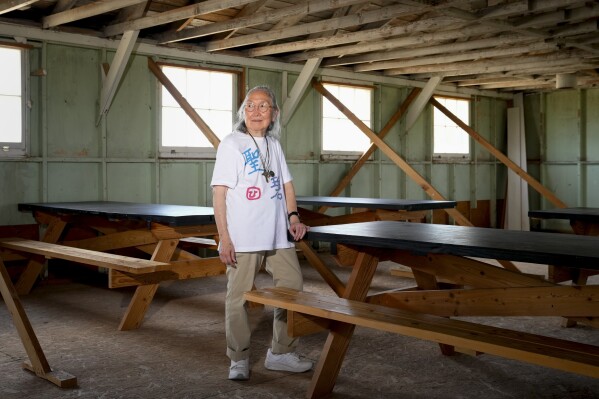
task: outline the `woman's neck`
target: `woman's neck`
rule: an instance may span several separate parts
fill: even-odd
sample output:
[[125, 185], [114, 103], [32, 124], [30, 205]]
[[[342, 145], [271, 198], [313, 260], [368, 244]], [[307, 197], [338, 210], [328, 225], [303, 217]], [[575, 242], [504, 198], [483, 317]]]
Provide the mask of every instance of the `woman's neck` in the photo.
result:
[[265, 133], [263, 132], [252, 132], [248, 131], [247, 133], [253, 137], [257, 138], [261, 138], [265, 137]]

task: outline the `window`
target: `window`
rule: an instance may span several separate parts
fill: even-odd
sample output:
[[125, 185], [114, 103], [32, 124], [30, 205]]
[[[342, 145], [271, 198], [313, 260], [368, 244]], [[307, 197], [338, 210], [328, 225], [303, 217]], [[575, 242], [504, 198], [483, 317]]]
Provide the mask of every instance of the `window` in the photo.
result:
[[26, 52], [22, 49], [9, 47], [0, 46], [0, 120], [2, 120], [2, 127], [0, 130], [0, 156], [22, 156], [26, 154], [26, 132], [25, 92], [26, 82], [23, 78], [24, 74], [24, 61]]
[[[362, 153], [366, 151], [370, 145], [370, 139], [351, 121], [328, 100], [323, 97], [322, 110], [323, 121], [322, 132], [322, 148], [323, 152], [339, 152], [351, 154], [354, 153]], [[372, 88], [333, 84], [322, 84], [332, 95], [338, 99], [353, 113], [371, 129]]]
[[[434, 106], [434, 112], [433, 116], [434, 122], [434, 155], [440, 157], [467, 157], [470, 153], [470, 138], [468, 134], [438, 109]], [[436, 97], [434, 98], [462, 121], [469, 125], [470, 105], [470, 101], [456, 98]]]
[[[223, 71], [210, 70], [177, 66], [163, 66], [162, 71], [181, 94], [216, 135], [220, 139], [231, 132], [235, 112], [234, 108], [235, 100], [236, 73]], [[215, 148], [164, 86], [161, 91], [161, 138], [160, 151], [162, 156], [171, 157], [184, 157], [215, 156]]]

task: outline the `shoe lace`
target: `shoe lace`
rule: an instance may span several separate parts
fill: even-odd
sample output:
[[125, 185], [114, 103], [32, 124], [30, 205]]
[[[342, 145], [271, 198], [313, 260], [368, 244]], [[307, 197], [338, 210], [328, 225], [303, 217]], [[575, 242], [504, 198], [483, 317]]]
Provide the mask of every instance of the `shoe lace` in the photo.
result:
[[235, 362], [234, 364], [230, 366], [230, 369], [233, 370], [244, 370], [246, 368], [244, 363], [242, 362]]
[[299, 362], [300, 360], [299, 355], [296, 353], [292, 352], [290, 353], [286, 353], [282, 355], [282, 359], [293, 362]]

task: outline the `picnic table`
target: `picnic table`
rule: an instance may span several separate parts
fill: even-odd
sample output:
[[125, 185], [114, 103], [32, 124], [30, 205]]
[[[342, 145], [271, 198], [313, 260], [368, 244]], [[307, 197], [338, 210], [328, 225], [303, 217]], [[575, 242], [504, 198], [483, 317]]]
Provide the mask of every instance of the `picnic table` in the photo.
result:
[[138, 328], [141, 324], [160, 282], [218, 275], [225, 273], [225, 267], [218, 257], [201, 257], [182, 248], [180, 244], [186, 241], [201, 247], [215, 247], [215, 241], [211, 238], [217, 234], [212, 207], [206, 207], [103, 201], [84, 202], [36, 203], [25, 203], [17, 205], [20, 211], [31, 212], [38, 223], [45, 228], [40, 241], [13, 238], [0, 240], [0, 248], [27, 254], [30, 259], [24, 271], [15, 285], [17, 292], [22, 295], [30, 291], [43, 268], [46, 258], [58, 258], [108, 269], [109, 288], [136, 286], [135, 291], [118, 329], [127, 330]]
[[[529, 211], [529, 217], [534, 218], [548, 220], [548, 219], [567, 220], [575, 234], [582, 235], [599, 236], [599, 208], [585, 207], [571, 207], [567, 208], [557, 208], [553, 209]], [[571, 280], [573, 284], [580, 285], [586, 285], [589, 276], [599, 274], [599, 271], [595, 271], [588, 269], [567, 267], [548, 264], [548, 275], [550, 280], [557, 283]], [[564, 319], [563, 327], [571, 327], [577, 324], [577, 319]]]
[[[544, 265], [551, 263], [599, 270], [599, 237], [567, 235], [557, 233], [527, 232], [462, 226], [377, 221], [349, 224], [313, 227], [305, 238], [309, 240], [342, 243], [360, 252], [346, 283], [332, 277], [335, 282], [331, 287], [337, 295], [330, 295], [273, 288], [252, 291], [245, 294], [247, 300], [287, 309], [291, 335], [300, 336], [327, 328], [329, 332], [309, 388], [308, 397], [315, 398], [328, 396], [332, 391], [356, 325], [388, 331], [437, 342], [445, 355], [455, 354], [455, 350], [490, 354], [599, 378], [599, 346], [548, 337], [450, 318], [456, 316], [565, 316], [585, 317], [595, 325], [599, 312], [599, 286], [574, 287], [558, 285], [542, 278], [495, 266], [482, 260], [486, 258], [534, 263]], [[416, 279], [417, 289], [370, 293], [371, 283], [379, 261], [390, 260], [410, 267]]]
[[[446, 200], [425, 200], [382, 198], [320, 196], [297, 196], [297, 203], [302, 222], [310, 226], [318, 226], [386, 220], [391, 221], [420, 222], [424, 220], [427, 212], [432, 210], [454, 208], [458, 202]], [[339, 244], [331, 247], [337, 263], [343, 266], [350, 266], [355, 260], [357, 252], [343, 245]], [[326, 271], [313, 250], [304, 240], [295, 244], [304, 253], [311, 264], [327, 279]], [[351, 208], [349, 213], [331, 216], [324, 213], [328, 207], [337, 208]], [[318, 207], [317, 211], [308, 209], [307, 206]]]
[[[311, 226], [316, 226], [382, 220], [398, 220], [405, 221], [421, 219], [425, 212], [436, 209], [455, 208], [457, 201], [439, 200], [423, 200], [401, 199], [353, 197], [313, 196], [297, 196], [297, 203], [301, 208], [300, 213], [304, 222]], [[317, 206], [322, 209], [332, 207], [343, 207], [352, 209], [351, 214], [333, 216], [327, 215], [323, 212], [309, 210], [304, 206]]]
[[528, 215], [532, 218], [545, 219], [559, 219], [568, 220], [574, 232], [581, 235], [599, 235], [599, 208], [585, 207], [572, 207], [568, 208], [557, 208], [553, 209], [529, 211]]

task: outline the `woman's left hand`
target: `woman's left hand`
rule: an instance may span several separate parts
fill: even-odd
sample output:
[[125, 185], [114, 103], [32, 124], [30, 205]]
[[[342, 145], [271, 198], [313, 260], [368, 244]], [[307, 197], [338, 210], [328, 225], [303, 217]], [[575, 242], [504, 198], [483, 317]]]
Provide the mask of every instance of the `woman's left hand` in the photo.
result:
[[291, 223], [289, 230], [291, 234], [295, 241], [300, 241], [309, 230], [309, 226], [306, 225], [300, 222], [296, 222], [298, 223]]

